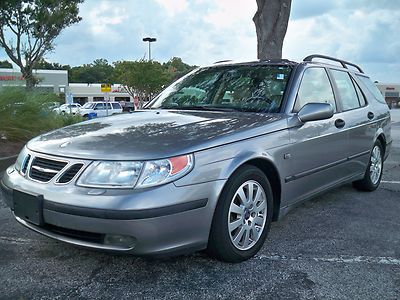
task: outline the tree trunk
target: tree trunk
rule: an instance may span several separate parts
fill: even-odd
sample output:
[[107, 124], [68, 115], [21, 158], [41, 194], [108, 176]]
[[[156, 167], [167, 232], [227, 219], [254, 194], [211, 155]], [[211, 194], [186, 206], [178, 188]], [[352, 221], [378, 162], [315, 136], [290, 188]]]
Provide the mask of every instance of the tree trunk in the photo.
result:
[[28, 67], [24, 67], [26, 68], [21, 68], [21, 72], [24, 79], [26, 83], [26, 88], [29, 90], [33, 89], [37, 83], [37, 79], [34, 76], [32, 72], [32, 69]]
[[255, 24], [257, 36], [257, 45], [258, 59], [282, 59], [282, 53], [283, 41], [287, 30], [291, 6], [291, 0], [257, 0], [258, 9], [252, 20]]

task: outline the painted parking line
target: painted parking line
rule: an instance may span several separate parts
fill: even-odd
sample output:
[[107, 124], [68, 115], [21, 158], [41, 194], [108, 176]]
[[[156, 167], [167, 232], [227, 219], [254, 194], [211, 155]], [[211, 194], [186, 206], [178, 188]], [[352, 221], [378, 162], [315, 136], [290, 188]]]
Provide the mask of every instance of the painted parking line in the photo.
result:
[[29, 239], [19, 238], [10, 237], [0, 236], [0, 243], [15, 244], [28, 244], [32, 243], [32, 240]]
[[356, 263], [379, 264], [389, 265], [400, 266], [400, 258], [384, 257], [360, 256], [349, 256], [327, 257], [306, 257], [300, 256], [296, 257], [292, 257], [280, 255], [259, 255], [254, 258], [257, 259], [263, 260], [282, 261], [308, 261], [323, 262], [340, 263], [351, 264]]
[[400, 184], [400, 181], [381, 181], [381, 183], [394, 184]]

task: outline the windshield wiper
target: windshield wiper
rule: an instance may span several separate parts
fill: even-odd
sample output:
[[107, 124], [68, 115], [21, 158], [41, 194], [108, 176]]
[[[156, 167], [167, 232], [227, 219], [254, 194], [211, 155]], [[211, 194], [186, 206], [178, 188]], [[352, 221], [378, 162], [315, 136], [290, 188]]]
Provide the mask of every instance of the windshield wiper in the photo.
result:
[[221, 107], [202, 105], [191, 105], [189, 106], [168, 106], [160, 107], [161, 109], [165, 109], [184, 110], [196, 110], [215, 111], [237, 111], [237, 109], [229, 107]]

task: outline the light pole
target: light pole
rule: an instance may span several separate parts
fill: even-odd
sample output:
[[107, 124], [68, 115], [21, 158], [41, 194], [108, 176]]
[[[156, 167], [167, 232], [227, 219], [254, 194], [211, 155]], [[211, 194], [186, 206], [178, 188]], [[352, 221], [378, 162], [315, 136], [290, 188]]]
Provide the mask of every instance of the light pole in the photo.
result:
[[143, 38], [143, 39], [144, 42], [148, 42], [149, 48], [149, 61], [151, 61], [151, 43], [156, 41], [158, 39], [150, 37], [145, 37], [147, 38]]

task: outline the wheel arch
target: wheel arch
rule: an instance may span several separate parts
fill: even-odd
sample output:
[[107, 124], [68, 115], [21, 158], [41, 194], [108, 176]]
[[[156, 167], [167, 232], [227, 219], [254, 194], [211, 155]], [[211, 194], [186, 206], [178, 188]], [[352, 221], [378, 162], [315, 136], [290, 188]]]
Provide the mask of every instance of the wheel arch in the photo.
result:
[[385, 135], [382, 130], [382, 132], [378, 133], [377, 138], [376, 136], [376, 141], [380, 141], [381, 144], [383, 149], [383, 155], [385, 155], [386, 151], [386, 139]]
[[279, 217], [280, 206], [281, 202], [281, 193], [282, 189], [279, 171], [276, 166], [270, 158], [264, 157], [252, 157], [242, 161], [236, 165], [234, 169], [232, 169], [228, 177], [229, 178], [241, 167], [245, 165], [249, 165], [254, 166], [260, 169], [264, 173], [271, 185], [272, 190], [273, 194], [273, 221], [277, 221]]

